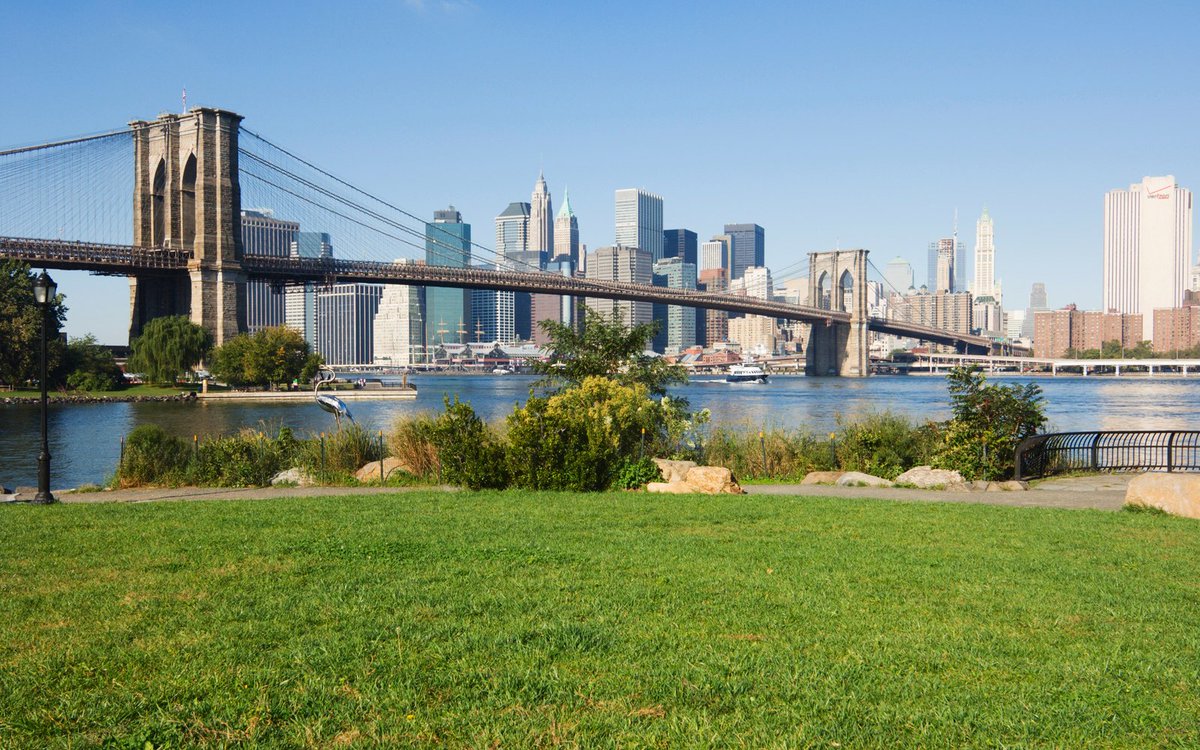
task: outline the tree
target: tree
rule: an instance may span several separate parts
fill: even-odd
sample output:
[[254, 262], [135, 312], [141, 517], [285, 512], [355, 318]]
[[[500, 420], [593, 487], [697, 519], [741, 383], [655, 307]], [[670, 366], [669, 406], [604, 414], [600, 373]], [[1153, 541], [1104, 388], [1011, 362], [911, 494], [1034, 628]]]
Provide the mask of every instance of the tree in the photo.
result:
[[256, 385], [265, 386], [277, 383], [286, 383], [294, 379], [307, 380], [312, 378], [322, 361], [320, 355], [311, 353], [308, 343], [299, 332], [285, 326], [278, 326], [262, 329], [253, 334], [240, 334], [216, 349], [212, 355], [212, 371], [217, 378], [232, 385]]
[[[40, 344], [42, 311], [35, 301], [32, 287], [35, 276], [26, 264], [13, 260], [0, 260], [0, 383], [15, 384], [38, 379], [40, 368]], [[62, 294], [58, 294], [52, 303], [47, 322], [47, 366], [51, 382], [57, 380], [52, 374], [59, 371], [65, 348], [60, 340], [60, 331], [67, 311]]]
[[97, 343], [93, 335], [89, 334], [81, 338], [70, 339], [66, 351], [65, 369], [67, 373], [66, 383], [72, 390], [95, 391], [106, 391], [120, 389], [125, 383], [122, 373], [109, 349]]
[[934, 466], [957, 470], [967, 479], [1001, 479], [1010, 476], [1014, 467], [1015, 449], [1022, 440], [1037, 434], [1047, 421], [1044, 413], [1040, 386], [1034, 384], [1001, 386], [988, 384], [979, 366], [953, 368], [947, 376], [953, 417], [945, 426], [941, 444], [934, 459]]
[[626, 385], [641, 384], [651, 395], [664, 396], [669, 385], [687, 383], [686, 371], [680, 366], [669, 364], [661, 358], [647, 355], [646, 351], [658, 329], [659, 323], [643, 323], [626, 328], [619, 312], [615, 313], [611, 321], [588, 308], [582, 330], [553, 321], [542, 321], [538, 323], [550, 338], [549, 347], [552, 351], [549, 361], [536, 363], [533, 370], [544, 376], [543, 385], [572, 387], [581, 384], [587, 377], [598, 376], [607, 377]]
[[183, 316], [167, 316], [151, 320], [143, 328], [142, 334], [132, 342], [132, 349], [128, 364], [129, 369], [143, 374], [152, 382], [173, 383], [177, 376], [186, 372], [203, 360], [213, 344], [210, 332]]

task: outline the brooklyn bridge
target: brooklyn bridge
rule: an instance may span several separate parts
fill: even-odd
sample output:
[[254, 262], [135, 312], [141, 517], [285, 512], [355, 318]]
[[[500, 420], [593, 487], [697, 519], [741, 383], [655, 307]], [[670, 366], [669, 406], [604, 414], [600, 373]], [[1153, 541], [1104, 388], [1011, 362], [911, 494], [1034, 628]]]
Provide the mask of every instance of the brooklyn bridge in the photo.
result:
[[[988, 353], [993, 346], [988, 338], [869, 316], [867, 302], [868, 250], [809, 253], [809, 299], [822, 302], [819, 306], [798, 305], [753, 297], [566, 276], [499, 262], [501, 270], [394, 261], [406, 252], [438, 250], [439, 240], [428, 236], [418, 217], [342, 180], [243, 127], [241, 116], [224, 110], [197, 107], [184, 114], [165, 114], [108, 132], [0, 151], [0, 258], [18, 259], [32, 266], [130, 277], [130, 336], [136, 336], [147, 321], [162, 315], [185, 315], [211, 331], [217, 344], [246, 329], [246, 281], [260, 279], [279, 285], [308, 281], [326, 283], [360, 282], [523, 292], [668, 304], [764, 316], [809, 324], [805, 368], [810, 375], [867, 376], [870, 330], [952, 346], [961, 353]], [[257, 255], [243, 251], [241, 224], [242, 206], [278, 205], [281, 215], [338, 226], [340, 257], [303, 258]]]

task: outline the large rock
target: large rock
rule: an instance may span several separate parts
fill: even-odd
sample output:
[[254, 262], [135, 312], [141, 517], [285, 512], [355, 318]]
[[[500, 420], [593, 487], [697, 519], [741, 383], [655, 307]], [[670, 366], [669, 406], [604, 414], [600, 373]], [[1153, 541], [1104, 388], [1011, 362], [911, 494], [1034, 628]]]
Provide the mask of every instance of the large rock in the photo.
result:
[[684, 478], [668, 482], [653, 482], [646, 485], [647, 492], [671, 494], [744, 494], [744, 490], [737, 484], [728, 468], [713, 466], [694, 466], [688, 469]]
[[319, 484], [302, 469], [298, 468], [291, 468], [280, 472], [271, 478], [270, 483], [272, 486], [285, 485], [292, 485], [302, 487], [315, 486]]
[[861, 472], [854, 471], [850, 471], [842, 474], [835, 483], [838, 486], [855, 486], [878, 487], [893, 487], [894, 483], [888, 480]]
[[689, 470], [697, 466], [696, 462], [690, 461], [683, 461], [654, 458], [653, 461], [658, 467], [665, 482], [670, 483], [684, 480]]
[[847, 472], [839, 471], [812, 471], [807, 474], [800, 483], [803, 485], [826, 484], [835, 484]]
[[939, 469], [934, 469], [928, 466], [918, 466], [905, 472], [896, 478], [895, 483], [899, 485], [911, 485], [923, 489], [961, 487], [964, 483], [963, 477], [958, 471]]
[[1200, 519], [1200, 474], [1151, 472], [1134, 477], [1128, 484], [1125, 501], [1125, 505], [1136, 505], [1157, 508], [1174, 515]]
[[[380, 467], [380, 461], [373, 461], [366, 464], [356, 472], [355, 476], [358, 481], [363, 482], [379, 481], [381, 476]], [[388, 478], [398, 471], [413, 473], [409, 467], [404, 462], [397, 458], [389, 456], [382, 460], [383, 468], [383, 478]]]
[[737, 484], [728, 468], [715, 466], [697, 466], [688, 470], [684, 480], [686, 484], [695, 488], [696, 492], [707, 494], [744, 494], [744, 490]]

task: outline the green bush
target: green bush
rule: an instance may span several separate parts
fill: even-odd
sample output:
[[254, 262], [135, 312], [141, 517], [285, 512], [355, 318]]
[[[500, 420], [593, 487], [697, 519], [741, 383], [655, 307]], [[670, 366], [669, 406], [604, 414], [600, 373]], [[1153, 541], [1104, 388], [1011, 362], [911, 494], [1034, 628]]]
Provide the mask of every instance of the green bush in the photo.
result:
[[965, 479], [999, 480], [1009, 478], [1013, 473], [1016, 447], [1021, 441], [1038, 433], [1045, 423], [1040, 386], [1034, 384], [1001, 386], [988, 384], [979, 366], [953, 368], [948, 377], [953, 417], [946, 425], [932, 459], [933, 466], [960, 471]]
[[469, 404], [460, 402], [455, 396], [454, 402], [445, 399], [445, 411], [434, 420], [430, 429], [430, 440], [437, 452], [443, 481], [463, 485], [471, 489], [503, 488], [508, 485], [508, 474], [503, 443], [475, 413]]
[[168, 434], [159, 425], [147, 424], [135, 428], [127, 437], [118, 467], [115, 483], [120, 487], [132, 487], [152, 485], [175, 485], [184, 481], [191, 451], [184, 441]]
[[425, 414], [412, 417], [404, 417], [397, 421], [388, 435], [387, 443], [389, 455], [396, 458], [406, 466], [414, 476], [429, 480], [436, 479], [440, 474], [441, 468], [436, 447], [433, 442], [434, 417]]
[[345, 481], [365, 464], [383, 459], [383, 450], [379, 438], [356, 423], [350, 423], [336, 431], [314, 436], [299, 445], [297, 460], [300, 466], [313, 476], [318, 476], [324, 481], [335, 477]]
[[613, 489], [623, 489], [627, 490], [640, 488], [651, 482], [657, 482], [662, 480], [662, 475], [658, 467], [651, 458], [643, 457], [639, 459], [626, 461], [618, 471], [612, 485]]
[[838, 469], [846, 471], [858, 471], [891, 480], [914, 466], [927, 464], [936, 447], [937, 431], [933, 425], [914, 426], [907, 418], [884, 412], [868, 415], [856, 421], [846, 422], [839, 418], [840, 433], [835, 442]]
[[703, 450], [702, 463], [730, 468], [735, 476], [746, 479], [773, 478], [783, 480], [800, 480], [810, 471], [831, 469], [834, 465], [834, 458], [830, 444], [800, 430], [767, 429], [760, 432], [747, 427], [741, 428], [717, 427], [708, 437]]
[[290, 430], [284, 427], [275, 438], [247, 428], [235, 435], [205, 439], [198, 442], [188, 465], [186, 475], [188, 483], [200, 486], [235, 487], [268, 485], [275, 474], [290, 467], [295, 459], [298, 445]]

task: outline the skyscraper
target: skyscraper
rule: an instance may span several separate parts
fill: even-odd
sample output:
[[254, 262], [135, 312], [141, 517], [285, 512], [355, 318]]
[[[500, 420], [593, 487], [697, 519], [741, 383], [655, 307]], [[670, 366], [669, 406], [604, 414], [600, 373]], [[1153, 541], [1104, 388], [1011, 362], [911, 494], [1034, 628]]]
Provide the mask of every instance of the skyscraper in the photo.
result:
[[564, 200], [555, 220], [553, 237], [554, 245], [553, 260], [558, 261], [569, 258], [573, 268], [578, 269], [580, 258], [580, 247], [578, 222], [570, 204], [568, 191], [564, 190]]
[[975, 298], [990, 297], [997, 303], [1002, 302], [1000, 291], [995, 279], [994, 252], [994, 224], [985, 207], [981, 216], [977, 222], [977, 228], [974, 255], [974, 281], [972, 291]]
[[1048, 309], [1048, 299], [1045, 284], [1041, 282], [1034, 282], [1031, 288], [1029, 306], [1026, 310], [1021, 336], [1024, 338], [1033, 339], [1035, 335], [1035, 317], [1036, 312]]
[[[655, 339], [655, 350], [661, 353], [674, 354], [696, 344], [696, 309], [677, 305], [655, 304], [654, 316], [661, 324]], [[696, 266], [692, 263], [685, 262], [682, 257], [674, 256], [665, 258], [653, 264], [653, 282], [655, 286], [674, 289], [695, 290], [697, 285]]]
[[940, 239], [930, 243], [928, 248], [929, 260], [927, 286], [929, 292], [943, 291], [950, 292], [966, 291], [965, 266], [965, 244], [956, 241], [954, 237]]
[[671, 229], [664, 232], [664, 241], [663, 258], [679, 257], [686, 263], [696, 266], [698, 261], [697, 254], [697, 234], [691, 230], [683, 229]]
[[329, 365], [352, 365], [371, 364], [374, 354], [374, 343], [373, 338], [374, 320], [382, 294], [382, 284], [343, 283], [333, 285], [330, 289], [318, 291], [316, 298], [316, 319], [318, 351]]
[[[374, 320], [373, 360], [375, 364], [396, 367], [405, 367], [425, 362], [424, 287], [396, 284], [384, 285], [380, 302]], [[410, 259], [399, 259], [394, 262], [398, 264], [413, 263]]]
[[885, 289], [885, 294], [896, 294], [905, 295], [914, 285], [914, 271], [912, 265], [902, 257], [896, 257], [888, 263], [884, 271]]
[[[513, 202], [495, 219], [496, 235], [495, 253], [499, 256], [498, 271], [537, 272], [544, 268], [544, 252], [530, 250], [529, 232], [530, 228], [531, 204], [522, 202]], [[529, 293], [497, 291], [495, 295], [496, 303], [496, 340], [506, 343], [531, 338], [531, 299]]]
[[615, 190], [616, 245], [643, 249], [649, 252], [653, 263], [663, 258], [663, 198], [637, 188]]
[[[243, 209], [241, 213], [242, 241], [244, 254], [274, 257], [287, 257], [300, 227], [299, 223], [277, 219], [271, 209]], [[262, 280], [251, 280], [246, 282], [246, 307], [248, 331], [254, 332], [267, 327], [284, 325], [286, 320], [286, 305], [284, 291], [277, 285], [273, 288], [270, 282]]]
[[1142, 314], [1144, 340], [1153, 340], [1154, 309], [1180, 307], [1188, 280], [1192, 238], [1192, 192], [1177, 185], [1174, 175], [1145, 177], [1141, 183], [1131, 185], [1129, 190], [1113, 190], [1106, 194], [1104, 205], [1103, 311]]
[[730, 280], [740, 278], [747, 268], [765, 266], [765, 233], [763, 227], [756, 224], [725, 224], [724, 233], [730, 237]]
[[[462, 289], [431, 287], [425, 290], [424, 334], [425, 344], [430, 347], [443, 343], [465, 343], [470, 334], [470, 297], [468, 292]], [[461, 214], [451, 205], [448, 209], [434, 211], [434, 221], [425, 224], [426, 252], [426, 264], [431, 265], [465, 268], [471, 264], [471, 225], [463, 222]]]
[[[313, 351], [317, 351], [316, 308], [317, 284], [310, 281], [288, 284], [285, 290], [285, 325], [301, 333]], [[299, 232], [291, 245], [290, 258], [332, 258], [332, 248], [330, 234], [321, 232]]]
[[[649, 251], [619, 245], [599, 248], [588, 254], [586, 278], [605, 281], [622, 281], [650, 285], [652, 281], [652, 265]], [[621, 314], [624, 324], [628, 326], [650, 322], [652, 318], [652, 304], [647, 302], [621, 301], [589, 297], [586, 301], [588, 307], [609, 319], [617, 312]]]
[[701, 244], [699, 248], [699, 270], [703, 271], [715, 269], [721, 269], [728, 275], [729, 264], [728, 243], [723, 236], [717, 236], [707, 242]]
[[551, 196], [548, 190], [544, 175], [540, 173], [531, 197], [529, 225], [529, 251], [541, 253], [541, 261], [539, 267], [543, 267], [554, 250], [553, 234], [554, 230], [554, 221]]

